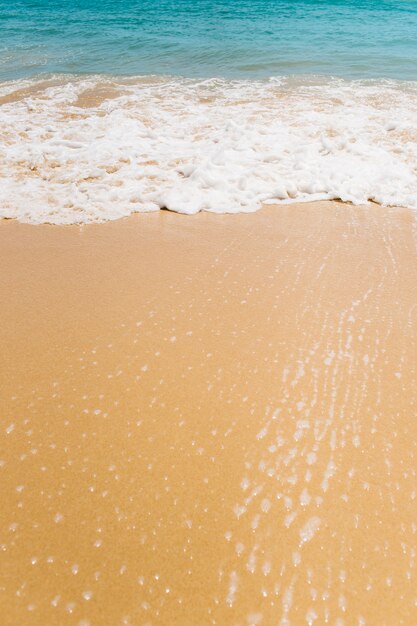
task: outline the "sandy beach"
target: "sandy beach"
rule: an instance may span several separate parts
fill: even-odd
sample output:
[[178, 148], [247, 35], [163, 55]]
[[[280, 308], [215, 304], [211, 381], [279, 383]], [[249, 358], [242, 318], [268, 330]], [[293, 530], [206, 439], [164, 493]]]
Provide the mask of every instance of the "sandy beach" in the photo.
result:
[[183, 216], [166, 211], [81, 227], [20, 224], [13, 220], [0, 220], [0, 382], [0, 468], [2, 503], [0, 510], [0, 613], [2, 626], [302, 626], [411, 626], [417, 623], [417, 312], [416, 213], [410, 210], [325, 202], [264, 208], [255, 214]]

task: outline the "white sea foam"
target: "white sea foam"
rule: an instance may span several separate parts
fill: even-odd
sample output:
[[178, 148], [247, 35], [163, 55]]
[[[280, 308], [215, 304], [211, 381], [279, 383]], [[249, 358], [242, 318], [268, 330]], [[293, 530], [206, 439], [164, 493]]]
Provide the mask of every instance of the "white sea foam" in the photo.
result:
[[111, 220], [137, 212], [153, 211], [162, 208], [189, 214], [204, 210], [218, 212], [255, 211], [261, 204], [338, 198], [358, 204], [372, 200], [383, 204], [417, 208], [417, 85], [412, 83], [344, 81], [340, 79], [325, 80], [273, 79], [266, 81], [200, 81], [154, 78], [115, 80], [97, 77], [61, 79], [56, 77], [43, 82], [18, 81], [0, 84], [0, 216], [36, 223], [78, 223]]

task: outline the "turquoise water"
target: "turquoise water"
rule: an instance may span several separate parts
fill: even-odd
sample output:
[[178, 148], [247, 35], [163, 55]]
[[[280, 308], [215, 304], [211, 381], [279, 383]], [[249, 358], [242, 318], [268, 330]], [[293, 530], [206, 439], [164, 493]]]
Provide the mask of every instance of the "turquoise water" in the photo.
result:
[[258, 78], [277, 75], [300, 74], [319, 74], [358, 78], [382, 77], [415, 80], [417, 76], [417, 2], [397, 0], [193, 0], [18, 0], [0, 0], [0, 80], [28, 77], [45, 73], [101, 73], [117, 75], [159, 74], [195, 77]]

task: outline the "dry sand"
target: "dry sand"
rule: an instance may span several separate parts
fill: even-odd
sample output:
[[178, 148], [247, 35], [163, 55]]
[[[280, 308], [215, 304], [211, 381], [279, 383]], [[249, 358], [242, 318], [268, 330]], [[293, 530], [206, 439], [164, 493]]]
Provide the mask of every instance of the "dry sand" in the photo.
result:
[[415, 625], [417, 621], [417, 306], [416, 219], [411, 211], [373, 206], [358, 208], [336, 203], [270, 207], [255, 214], [183, 216], [162, 212], [84, 228], [22, 225], [8, 220], [0, 223], [1, 364], [0, 509], [0, 625], [185, 626]]

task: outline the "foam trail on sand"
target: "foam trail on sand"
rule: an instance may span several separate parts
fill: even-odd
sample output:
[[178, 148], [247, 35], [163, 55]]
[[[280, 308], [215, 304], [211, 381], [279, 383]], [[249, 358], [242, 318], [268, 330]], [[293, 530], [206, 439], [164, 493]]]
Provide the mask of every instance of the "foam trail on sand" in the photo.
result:
[[195, 80], [146, 77], [131, 79], [53, 77], [49, 79], [3, 83], [0, 88], [0, 216], [27, 222], [63, 224], [113, 220], [136, 212], [153, 211], [162, 208], [190, 214], [203, 210], [222, 213], [227, 212], [256, 211], [262, 204], [339, 198], [357, 204], [373, 201], [387, 205], [417, 207], [417, 84], [391, 81], [346, 81], [341, 79], [299, 78], [280, 78], [258, 81]]

